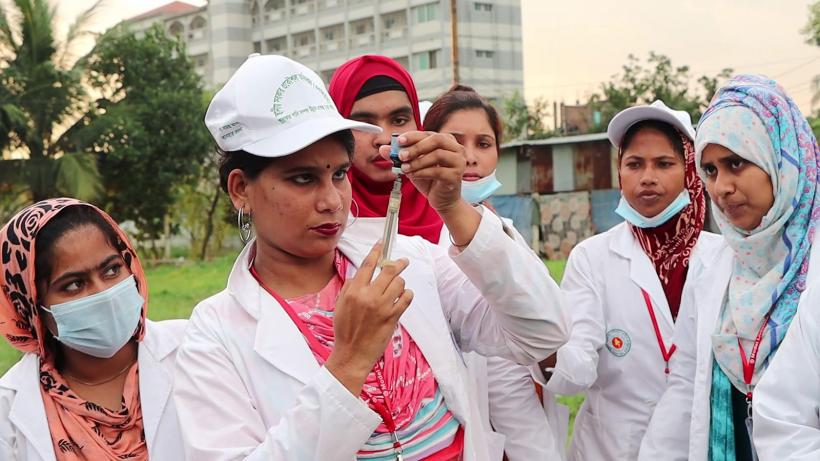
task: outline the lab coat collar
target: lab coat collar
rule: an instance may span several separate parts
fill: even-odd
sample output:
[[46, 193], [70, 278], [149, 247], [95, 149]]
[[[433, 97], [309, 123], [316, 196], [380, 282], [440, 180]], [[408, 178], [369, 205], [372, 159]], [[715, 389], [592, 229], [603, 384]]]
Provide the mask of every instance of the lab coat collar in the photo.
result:
[[[16, 392], [10, 412], [9, 418], [36, 450], [39, 456], [45, 461], [55, 461], [51, 437], [39, 384], [39, 356], [27, 353], [0, 381], [0, 386]], [[158, 426], [172, 389], [172, 377], [159, 363], [179, 346], [181, 335], [167, 334], [157, 334], [157, 323], [148, 320], [146, 324], [146, 334], [143, 341], [139, 343], [139, 351], [138, 355], [140, 396], [151, 396], [140, 400], [145, 434], [149, 448], [153, 446]]]
[[[319, 366], [303, 336], [287, 314], [270, 294], [259, 286], [248, 269], [255, 250], [251, 241], [240, 255], [229, 277], [228, 290], [237, 302], [258, 321], [254, 345], [254, 350], [269, 363], [302, 383], [307, 383], [316, 372]], [[410, 258], [410, 265], [402, 274], [408, 287], [414, 287], [414, 299], [410, 307], [402, 316], [400, 321], [421, 350], [436, 375], [440, 387], [448, 403], [448, 407], [462, 422], [468, 412], [466, 404], [458, 395], [465, 384], [461, 381], [460, 362], [454, 348], [441, 349], [443, 335], [450, 335], [449, 330], [433, 323], [425, 314], [422, 306], [440, 306], [437, 289], [430, 274], [434, 273], [434, 268], [417, 256], [425, 251], [420, 238], [402, 238], [403, 244], [394, 245], [394, 258]], [[353, 267], [358, 269], [374, 243], [369, 236], [347, 231], [340, 240], [338, 248], [350, 261]], [[440, 379], [446, 375], [451, 379]]]
[[[630, 277], [639, 289], [645, 290], [649, 295], [655, 312], [661, 316], [671, 328], [674, 324], [668, 303], [660, 281], [651, 260], [645, 253], [637, 240], [626, 223], [622, 223], [615, 230], [616, 234], [612, 240], [610, 247], [612, 251], [630, 261]], [[641, 309], [646, 308], [642, 305]]]
[[9, 415], [10, 421], [20, 430], [24, 437], [36, 451], [41, 459], [45, 461], [55, 461], [55, 456], [39, 383], [39, 356], [29, 353], [24, 356], [16, 365], [12, 367], [0, 381], [0, 387], [14, 390], [15, 394]]
[[[181, 327], [178, 334], [161, 334], [157, 331], [160, 327], [156, 323], [149, 320], [146, 325], [146, 334], [139, 346], [138, 362], [139, 366], [139, 382], [141, 398], [140, 402], [143, 419], [143, 426], [147, 444], [150, 449], [155, 446], [156, 432], [165, 409], [168, 404], [173, 385], [173, 378], [170, 372], [161, 365], [162, 361], [178, 348], [182, 335]], [[152, 451], [150, 455], [156, 455]]]

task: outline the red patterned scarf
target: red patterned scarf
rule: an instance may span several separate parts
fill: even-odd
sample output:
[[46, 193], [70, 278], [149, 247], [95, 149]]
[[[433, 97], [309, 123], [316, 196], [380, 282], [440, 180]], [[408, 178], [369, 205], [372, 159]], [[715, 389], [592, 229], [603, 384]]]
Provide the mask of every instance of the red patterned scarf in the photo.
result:
[[695, 164], [695, 154], [693, 142], [683, 134], [679, 132], [684, 148], [685, 172], [685, 188], [689, 191], [691, 203], [669, 221], [658, 227], [643, 229], [629, 224], [633, 234], [644, 251], [652, 261], [665, 293], [673, 318], [677, 317], [692, 250], [697, 242], [700, 233], [704, 226], [706, 209], [704, 189]]

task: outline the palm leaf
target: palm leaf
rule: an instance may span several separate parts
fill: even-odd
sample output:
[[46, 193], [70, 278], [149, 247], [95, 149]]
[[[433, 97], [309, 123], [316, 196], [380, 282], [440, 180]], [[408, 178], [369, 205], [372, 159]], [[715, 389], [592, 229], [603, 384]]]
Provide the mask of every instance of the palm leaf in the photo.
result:
[[11, 27], [12, 20], [11, 16], [13, 13], [0, 2], [0, 48], [7, 48], [11, 53], [12, 58], [17, 55], [18, 49], [18, 45]]
[[83, 153], [73, 153], [61, 156], [57, 161], [55, 188], [57, 193], [87, 201], [94, 201], [102, 195], [103, 189], [101, 176], [98, 169], [95, 155]]
[[69, 68], [68, 61], [70, 57], [70, 49], [75, 40], [84, 36], [91, 34], [86, 27], [91, 19], [97, 14], [104, 3], [104, 0], [97, 0], [92, 5], [77, 16], [74, 21], [69, 27], [62, 47], [62, 51], [58, 61], [63, 68]]

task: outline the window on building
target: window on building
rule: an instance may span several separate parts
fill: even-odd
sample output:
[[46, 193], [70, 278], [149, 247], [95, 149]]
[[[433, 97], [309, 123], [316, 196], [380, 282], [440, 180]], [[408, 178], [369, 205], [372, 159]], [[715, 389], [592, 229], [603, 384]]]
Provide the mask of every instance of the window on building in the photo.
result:
[[253, 43], [253, 48], [255, 53], [262, 53], [262, 43], [259, 41], [257, 41]]
[[435, 69], [439, 67], [438, 59], [439, 50], [432, 50], [415, 54], [415, 66], [416, 70], [422, 70]]
[[384, 20], [384, 28], [387, 29], [391, 29], [395, 26], [396, 22], [396, 21], [395, 17], [391, 17]]
[[207, 62], [207, 54], [199, 54], [201, 55], [192, 56], [191, 59], [194, 64], [196, 68], [202, 68], [206, 66]]
[[366, 32], [366, 25], [364, 24], [360, 24], [355, 26], [355, 34], [358, 35], [364, 35]]
[[193, 30], [205, 28], [206, 24], [207, 26], [207, 21], [201, 16], [196, 16], [191, 22], [191, 29]]
[[204, 17], [200, 16], [195, 16], [192, 20], [190, 24], [190, 30], [188, 36], [189, 39], [199, 39], [205, 37], [205, 29], [207, 25], [207, 22]]
[[255, 1], [254, 1], [251, 6], [250, 11], [252, 20], [252, 24], [255, 25], [258, 23], [259, 13], [260, 13], [259, 4]]
[[327, 41], [331, 41], [335, 40], [335, 31], [331, 30], [329, 31], [325, 31], [324, 34], [324, 40]]
[[270, 39], [266, 40], [266, 49], [268, 53], [276, 53], [278, 54], [286, 50], [287, 46], [286, 37], [280, 37], [278, 38]]
[[477, 58], [492, 59], [494, 56], [494, 51], [488, 50], [475, 50], [475, 54]]
[[432, 21], [437, 19], [438, 2], [418, 6], [414, 8], [415, 12], [414, 16], [417, 23], [422, 23]]
[[475, 2], [474, 5], [474, 10], [480, 12], [492, 12], [493, 6], [491, 3]]
[[265, 3], [264, 10], [267, 12], [283, 9], [284, 7], [284, 1], [282, 0], [269, 0]]
[[168, 30], [170, 35], [177, 37], [183, 34], [184, 32], [184, 27], [181, 22], [177, 21], [175, 21], [170, 25]]

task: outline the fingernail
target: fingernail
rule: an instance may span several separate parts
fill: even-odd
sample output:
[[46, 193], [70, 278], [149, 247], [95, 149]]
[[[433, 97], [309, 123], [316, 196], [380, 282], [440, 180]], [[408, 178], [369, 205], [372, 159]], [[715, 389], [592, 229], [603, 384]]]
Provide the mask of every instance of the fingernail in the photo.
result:
[[401, 166], [401, 170], [406, 173], [407, 172], [411, 169], [409, 163], [403, 163]]
[[398, 137], [398, 141], [401, 145], [402, 144], [406, 143], [407, 140], [405, 136], [400, 136]]
[[403, 160], [406, 160], [409, 155], [409, 152], [406, 150], [401, 150], [399, 153], [399, 158]]

